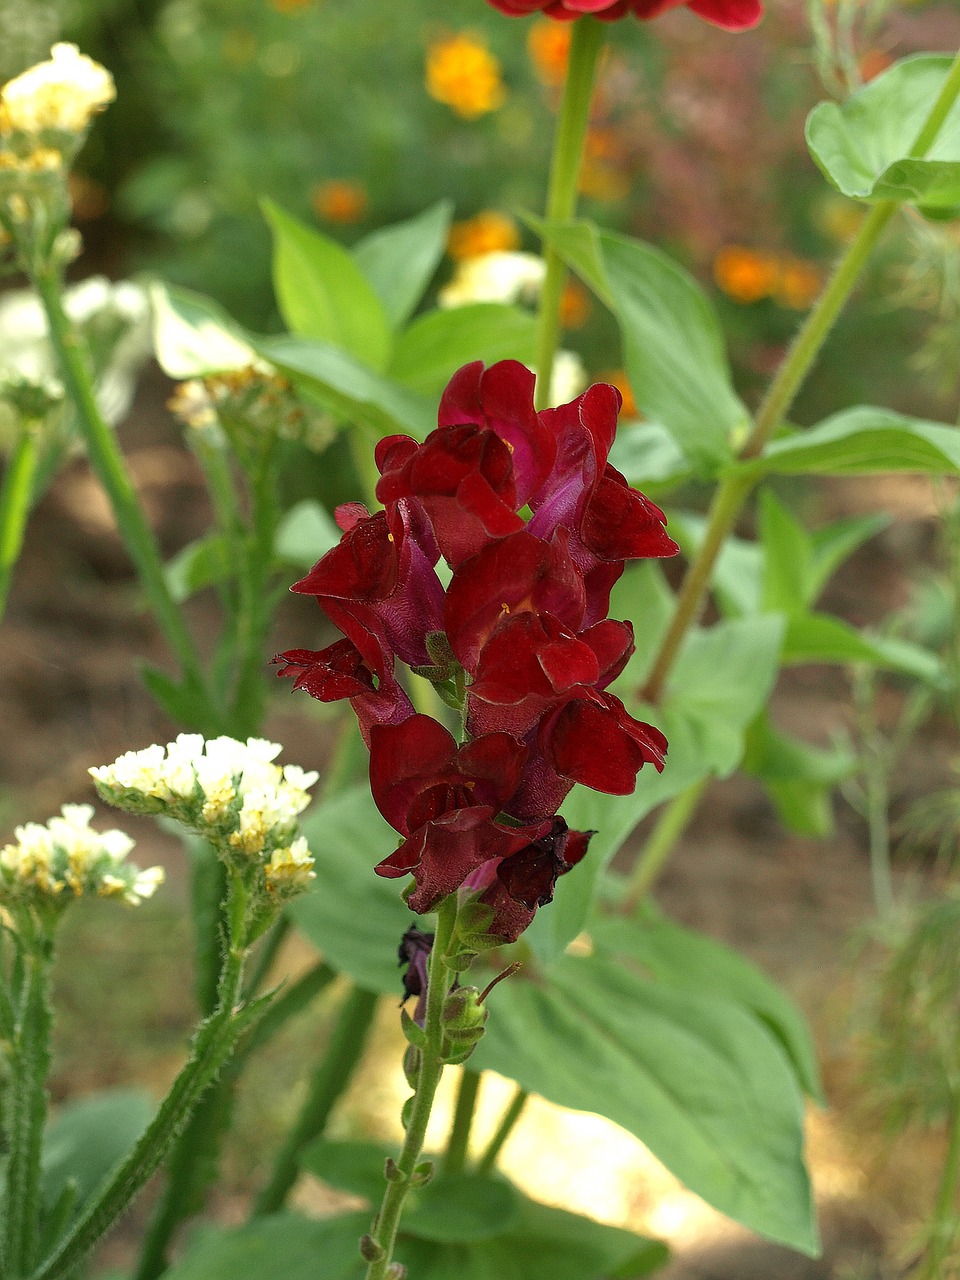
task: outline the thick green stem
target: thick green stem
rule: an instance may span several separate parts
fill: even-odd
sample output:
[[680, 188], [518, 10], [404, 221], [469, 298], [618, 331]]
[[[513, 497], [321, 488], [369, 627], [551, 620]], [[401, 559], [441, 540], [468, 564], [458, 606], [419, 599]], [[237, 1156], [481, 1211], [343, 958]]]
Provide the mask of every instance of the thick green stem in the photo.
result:
[[42, 1145], [47, 1108], [46, 1080], [50, 1064], [50, 958], [38, 949], [25, 956], [25, 984], [21, 1011], [11, 1049], [12, 1075], [9, 1105], [9, 1149], [6, 1168], [3, 1274], [9, 1280], [30, 1276], [34, 1264], [40, 1213], [40, 1184]]
[[90, 462], [109, 498], [124, 543], [137, 569], [142, 585], [163, 633], [180, 666], [184, 677], [204, 706], [202, 729], [206, 732], [219, 731], [220, 721], [206, 694], [200, 662], [192, 639], [177, 605], [168, 589], [158, 546], [141, 507], [114, 435], [100, 413], [81, 342], [63, 309], [59, 278], [55, 270], [47, 267], [36, 275], [35, 282], [45, 310], [51, 340], [87, 446]]
[[278, 510], [277, 481], [277, 452], [275, 441], [256, 462], [251, 482], [251, 528], [243, 563], [238, 566], [240, 585], [240, 608], [237, 623], [238, 666], [231, 712], [232, 732], [241, 739], [256, 731], [261, 720], [265, 693], [265, 645], [272, 613], [265, 605], [265, 598], [269, 590]]
[[37, 425], [27, 421], [21, 429], [17, 442], [7, 464], [0, 489], [0, 617], [4, 615], [14, 567], [22, 547], [30, 506], [38, 456]]
[[401, 1215], [422, 1150], [434, 1100], [444, 1067], [442, 1055], [443, 1039], [442, 1012], [453, 976], [444, 957], [456, 927], [457, 895], [451, 895], [439, 905], [436, 931], [430, 963], [424, 1030], [427, 1042], [421, 1050], [418, 1079], [403, 1144], [392, 1176], [387, 1182], [382, 1203], [371, 1232], [372, 1242], [381, 1255], [370, 1263], [365, 1280], [387, 1280]]
[[328, 1045], [312, 1080], [306, 1100], [278, 1155], [270, 1178], [254, 1202], [253, 1216], [261, 1216], [280, 1211], [299, 1173], [300, 1159], [305, 1148], [323, 1133], [333, 1108], [345, 1090], [363, 1053], [372, 1022], [377, 1000], [376, 994], [355, 987], [345, 999]]
[[[546, 207], [546, 219], [551, 223], [569, 220], [575, 214], [579, 178], [598, 58], [603, 38], [603, 23], [590, 16], [584, 16], [573, 22], [570, 52], [562, 102], [555, 136]], [[560, 335], [560, 313], [566, 270], [560, 255], [548, 245], [545, 254], [546, 273], [539, 303], [535, 364], [537, 374], [536, 403], [538, 410], [549, 403], [553, 366]]]
[[514, 1096], [490, 1142], [475, 1167], [477, 1173], [485, 1174], [493, 1170], [500, 1153], [525, 1108], [529, 1098], [528, 1092], [518, 1086]]
[[957, 1198], [960, 1185], [960, 1095], [954, 1093], [948, 1114], [947, 1147], [936, 1204], [929, 1230], [927, 1248], [923, 1261], [916, 1280], [938, 1280], [942, 1273], [942, 1268], [950, 1253], [957, 1233]]
[[460, 1082], [452, 1126], [442, 1165], [442, 1174], [447, 1175], [461, 1172], [465, 1166], [469, 1147], [470, 1135], [481, 1083], [481, 1073], [464, 1067]]
[[[839, 263], [820, 298], [811, 311], [758, 409], [754, 427], [739, 456], [745, 461], [761, 455], [771, 437], [786, 416], [881, 235], [900, 205], [889, 201], [875, 205]], [[732, 476], [722, 481], [710, 512], [704, 541], [683, 582], [673, 617], [642, 694], [648, 701], [658, 701], [663, 685], [687, 631], [696, 619], [718, 555], [755, 481], [753, 477]], [[958, 54], [943, 86], [909, 154], [911, 158], [922, 158], [928, 151], [960, 93], [960, 58]]]
[[625, 913], [631, 914], [646, 897], [659, 873], [694, 814], [710, 779], [705, 777], [679, 794], [664, 808], [635, 864], [626, 887], [622, 907]]

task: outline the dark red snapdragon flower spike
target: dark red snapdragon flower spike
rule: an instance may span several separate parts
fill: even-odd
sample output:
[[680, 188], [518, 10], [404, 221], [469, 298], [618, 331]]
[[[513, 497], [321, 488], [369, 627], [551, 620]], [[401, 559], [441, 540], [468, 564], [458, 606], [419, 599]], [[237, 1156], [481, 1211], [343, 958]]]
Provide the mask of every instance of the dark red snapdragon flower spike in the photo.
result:
[[553, 18], [570, 21], [589, 13], [603, 21], [613, 21], [631, 14], [641, 20], [651, 20], [672, 9], [684, 6], [714, 25], [730, 31], [739, 31], [749, 29], [757, 25], [763, 16], [762, 0], [490, 0], [494, 7], [510, 16], [523, 16], [540, 11]]

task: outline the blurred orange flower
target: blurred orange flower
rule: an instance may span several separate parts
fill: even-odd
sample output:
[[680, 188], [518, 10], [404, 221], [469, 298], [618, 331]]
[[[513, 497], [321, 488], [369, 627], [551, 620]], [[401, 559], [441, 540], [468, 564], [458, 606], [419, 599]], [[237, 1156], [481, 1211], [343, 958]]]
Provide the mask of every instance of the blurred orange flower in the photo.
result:
[[278, 12], [282, 14], [291, 14], [307, 8], [312, 0], [269, 0], [270, 5]]
[[621, 413], [625, 417], [641, 417], [636, 401], [625, 370], [621, 369], [605, 370], [597, 375], [596, 381], [610, 384], [614, 386], [620, 391], [623, 401]]
[[536, 75], [542, 84], [551, 87], [561, 87], [565, 82], [572, 32], [571, 25], [542, 19], [532, 26], [528, 35], [527, 48]]
[[774, 292], [775, 300], [782, 305], [797, 310], [806, 310], [813, 305], [819, 295], [823, 283], [821, 273], [815, 264], [799, 259], [787, 257], [781, 260], [779, 277]]
[[591, 309], [591, 300], [585, 289], [576, 280], [568, 279], [564, 287], [560, 303], [560, 320], [563, 327], [567, 329], [575, 329], [580, 328], [587, 322]]
[[714, 258], [713, 269], [714, 279], [721, 290], [738, 303], [749, 304], [771, 295], [777, 286], [780, 273], [777, 257], [765, 252], [757, 251], [742, 246], [730, 245], [720, 250]]
[[494, 210], [484, 210], [471, 219], [453, 223], [449, 233], [447, 248], [451, 257], [458, 261], [493, 252], [517, 250], [520, 244], [520, 236], [516, 223], [509, 216]]
[[463, 118], [473, 119], [499, 108], [506, 99], [506, 91], [502, 81], [500, 64], [478, 37], [464, 32], [433, 41], [428, 48], [426, 60], [426, 88], [431, 97], [448, 106]]
[[329, 179], [315, 186], [311, 194], [312, 207], [319, 217], [333, 223], [348, 224], [357, 222], [365, 213], [368, 205], [368, 194], [361, 183], [340, 179]]
[[614, 202], [624, 199], [630, 192], [631, 182], [629, 176], [610, 164], [594, 161], [587, 155], [584, 160], [578, 182], [578, 188], [581, 194], [596, 200], [606, 202]]
[[868, 82], [880, 74], [892, 65], [893, 59], [882, 50], [874, 48], [867, 51], [860, 57], [858, 67], [861, 76], [864, 82]]

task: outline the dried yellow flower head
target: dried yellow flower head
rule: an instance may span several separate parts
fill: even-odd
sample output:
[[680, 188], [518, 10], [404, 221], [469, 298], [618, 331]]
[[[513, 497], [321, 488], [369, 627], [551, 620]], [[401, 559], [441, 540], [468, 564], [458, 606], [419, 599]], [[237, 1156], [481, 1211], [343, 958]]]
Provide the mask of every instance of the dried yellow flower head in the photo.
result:
[[35, 65], [4, 85], [0, 92], [0, 134], [19, 132], [36, 135], [48, 129], [79, 135], [86, 130], [93, 116], [115, 99], [114, 79], [106, 69], [84, 54], [74, 44], [60, 43], [53, 46], [50, 60]]

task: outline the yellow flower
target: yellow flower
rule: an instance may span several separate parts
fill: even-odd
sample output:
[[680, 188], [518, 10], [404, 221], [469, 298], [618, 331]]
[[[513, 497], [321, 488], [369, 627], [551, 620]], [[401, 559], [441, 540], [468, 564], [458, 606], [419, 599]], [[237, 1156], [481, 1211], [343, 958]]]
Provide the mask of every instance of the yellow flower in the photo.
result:
[[448, 106], [465, 119], [473, 119], [498, 109], [506, 100], [506, 91], [502, 81], [500, 65], [481, 40], [470, 34], [464, 32], [435, 40], [428, 48], [426, 62], [426, 88], [431, 97]]
[[447, 249], [451, 257], [458, 261], [496, 252], [509, 252], [520, 248], [520, 235], [516, 223], [509, 216], [494, 210], [484, 210], [471, 219], [453, 223], [449, 233]]
[[367, 210], [368, 198], [366, 190], [361, 183], [346, 180], [332, 179], [323, 182], [314, 187], [311, 196], [312, 206], [317, 215], [327, 221], [346, 225], [357, 222]]
[[558, 22], [551, 20], [540, 20], [531, 27], [527, 41], [527, 49], [537, 77], [547, 87], [563, 86], [566, 76], [572, 32], [572, 24]]
[[801, 311], [809, 309], [819, 296], [823, 283], [820, 271], [815, 264], [800, 259], [786, 257], [781, 260], [778, 280], [774, 292], [775, 300], [782, 306]]
[[0, 88], [0, 133], [19, 132], [35, 134], [47, 129], [79, 134], [85, 131], [94, 115], [115, 99], [113, 78], [102, 66], [80, 52], [76, 45], [61, 43], [53, 46], [50, 60], [32, 67]]
[[714, 279], [721, 290], [738, 303], [749, 304], [771, 295], [777, 287], [780, 274], [779, 263], [774, 255], [731, 244], [716, 254], [713, 265]]

